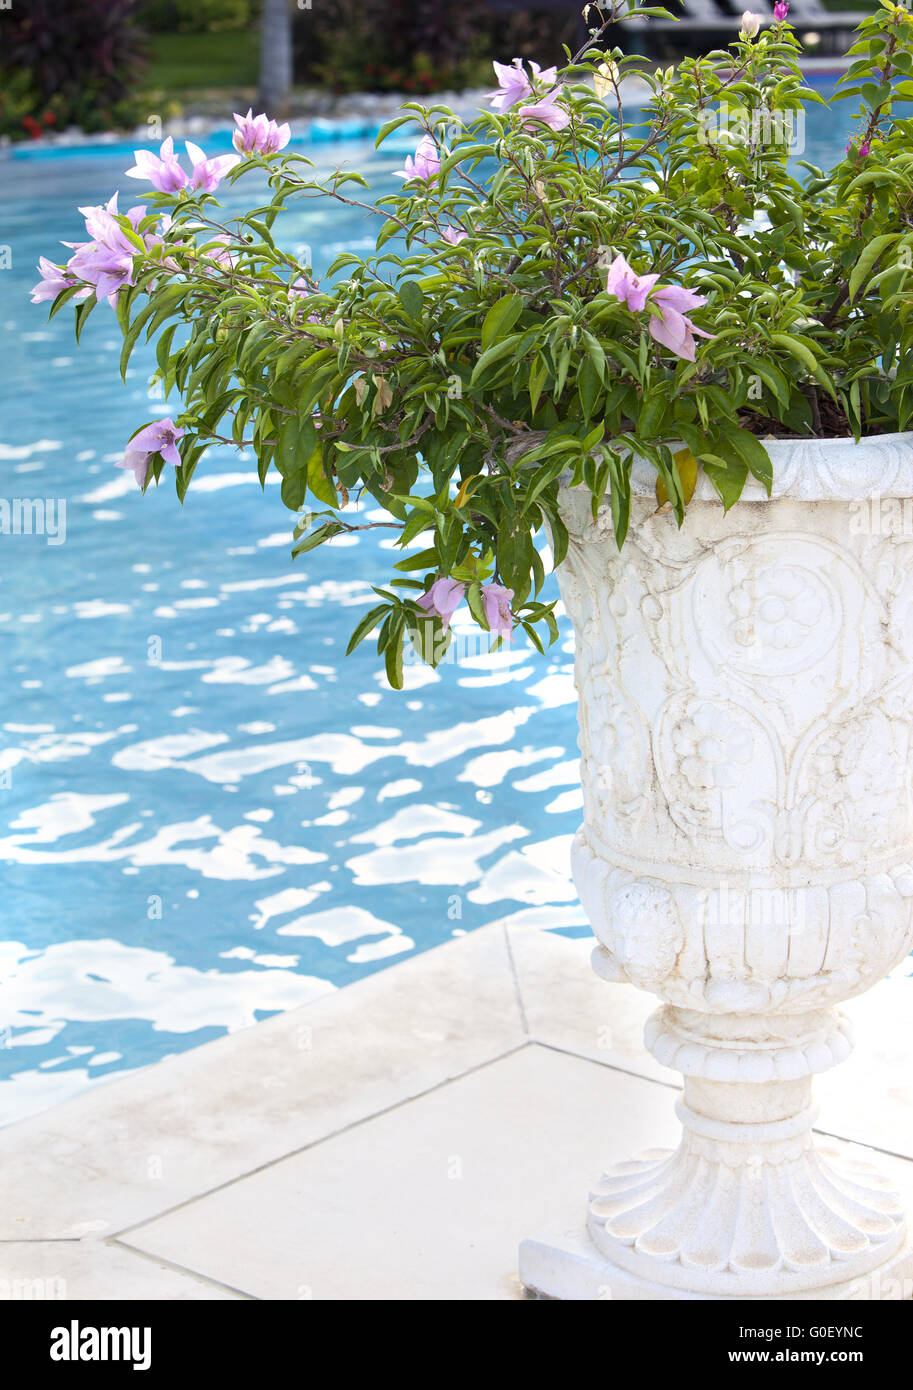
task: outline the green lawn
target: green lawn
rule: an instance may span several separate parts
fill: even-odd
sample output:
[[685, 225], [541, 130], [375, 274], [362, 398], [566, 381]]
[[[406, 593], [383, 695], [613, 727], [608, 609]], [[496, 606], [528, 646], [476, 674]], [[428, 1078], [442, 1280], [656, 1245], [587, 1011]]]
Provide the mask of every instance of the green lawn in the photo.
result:
[[188, 34], [152, 34], [148, 42], [149, 61], [142, 78], [144, 88], [172, 93], [211, 88], [233, 89], [256, 86], [258, 71], [258, 35], [254, 32], [231, 31], [218, 33]]

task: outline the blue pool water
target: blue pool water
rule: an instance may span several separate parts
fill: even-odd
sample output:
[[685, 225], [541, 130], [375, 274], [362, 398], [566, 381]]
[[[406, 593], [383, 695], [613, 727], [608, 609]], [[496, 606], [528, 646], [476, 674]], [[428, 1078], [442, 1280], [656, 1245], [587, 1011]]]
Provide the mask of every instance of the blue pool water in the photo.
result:
[[[4, 407], [0, 420], [0, 497], [66, 499], [66, 543], [51, 546], [43, 536], [0, 536], [0, 854], [4, 939], [0, 952], [0, 1122], [43, 1108], [103, 1078], [162, 1058], [310, 999], [497, 918], [575, 933], [586, 929], [567, 870], [567, 846], [579, 819], [571, 635], [567, 625], [545, 659], [524, 648], [439, 669], [410, 668], [404, 694], [389, 691], [369, 642], [345, 659], [348, 634], [393, 560], [382, 530], [290, 562], [290, 519], [272, 482], [261, 495], [254, 460], [216, 449], [200, 467], [183, 510], [169, 485], [141, 498], [131, 476], [113, 467], [132, 431], [162, 411], [147, 389], [152, 353], [136, 353], [124, 388], [116, 370], [122, 341], [110, 309], [97, 309], [77, 350], [68, 309], [47, 325], [46, 308], [27, 301], [39, 254], [63, 258], [57, 242], [82, 236], [76, 206], [105, 202], [116, 186], [127, 209], [143, 186], [123, 177], [131, 158], [97, 151], [58, 158], [9, 158], [0, 163], [3, 241], [12, 248], [12, 269], [0, 275]], [[355, 210], [310, 204], [285, 222], [286, 243], [311, 245], [319, 273], [340, 249], [366, 251], [373, 246], [372, 218]], [[392, 187], [403, 149], [355, 142], [314, 149], [327, 168], [344, 158], [368, 173], [378, 194]], [[806, 157], [824, 160], [844, 145], [848, 122], [813, 111]]]

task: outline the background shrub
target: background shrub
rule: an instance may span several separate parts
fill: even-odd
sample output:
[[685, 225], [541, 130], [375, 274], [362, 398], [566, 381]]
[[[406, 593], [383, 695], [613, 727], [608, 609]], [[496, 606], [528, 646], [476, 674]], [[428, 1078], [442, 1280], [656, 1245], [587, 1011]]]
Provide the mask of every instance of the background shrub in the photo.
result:
[[509, 13], [492, 11], [485, 0], [460, 0], [459, 4], [442, 4], [437, 0], [322, 0], [309, 11], [298, 11], [295, 18], [295, 65], [297, 82], [322, 82], [335, 91], [390, 90], [420, 93], [492, 83], [491, 58], [508, 61], [514, 57], [533, 57], [545, 63], [562, 61], [562, 43], [572, 44], [580, 26], [580, 9], [575, 0], [569, 0], [567, 8], [525, 9]]
[[61, 4], [58, 0], [30, 0], [28, 5], [15, 5], [0, 17], [3, 41], [0, 53], [1, 96], [0, 101], [0, 130], [16, 137], [30, 136], [45, 128], [78, 124], [89, 130], [131, 123], [137, 77], [142, 67], [142, 34], [136, 22], [138, 0], [81, 0], [78, 5]]

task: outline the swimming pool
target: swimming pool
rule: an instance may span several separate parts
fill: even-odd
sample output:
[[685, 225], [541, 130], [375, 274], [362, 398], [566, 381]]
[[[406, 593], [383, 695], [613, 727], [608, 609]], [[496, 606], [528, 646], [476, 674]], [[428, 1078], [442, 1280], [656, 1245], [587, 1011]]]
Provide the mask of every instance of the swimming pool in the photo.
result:
[[[12, 268], [0, 277], [6, 362], [0, 443], [1, 497], [66, 500], [66, 536], [0, 535], [0, 833], [5, 939], [0, 949], [0, 1123], [42, 1108], [93, 1084], [301, 1003], [496, 918], [575, 933], [587, 931], [566, 866], [568, 843], [579, 819], [571, 633], [567, 624], [544, 660], [524, 648], [440, 668], [408, 667], [405, 693], [389, 691], [369, 642], [345, 659], [347, 637], [389, 563], [382, 531], [347, 539], [291, 563], [290, 519], [272, 482], [261, 496], [253, 460], [216, 449], [199, 469], [183, 510], [169, 486], [141, 498], [131, 476], [114, 468], [128, 435], [160, 409], [147, 390], [153, 354], [135, 353], [124, 389], [116, 371], [122, 340], [108, 308], [96, 310], [76, 351], [68, 309], [51, 323], [27, 300], [37, 258], [82, 232], [76, 206], [104, 202], [117, 186], [125, 209], [137, 199], [123, 151], [3, 160], [3, 241], [12, 247]], [[288, 244], [310, 245], [318, 274], [338, 251], [373, 248], [371, 219], [355, 209], [309, 207], [285, 227]], [[401, 148], [356, 141], [313, 148], [328, 168], [343, 158], [367, 172], [378, 194], [392, 187]], [[805, 158], [827, 160], [845, 144], [849, 109], [810, 113]]]

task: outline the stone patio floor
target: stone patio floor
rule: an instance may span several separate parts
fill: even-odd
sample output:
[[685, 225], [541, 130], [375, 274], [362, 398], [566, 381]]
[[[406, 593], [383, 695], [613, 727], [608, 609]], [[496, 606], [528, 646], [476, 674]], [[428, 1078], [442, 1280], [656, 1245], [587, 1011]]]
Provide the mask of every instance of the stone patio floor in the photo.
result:
[[[499, 1300], [525, 1297], [516, 1274], [518, 1243], [545, 1230], [582, 1224], [586, 1192], [605, 1162], [678, 1141], [673, 1111], [678, 1076], [657, 1065], [643, 1048], [640, 1030], [656, 1002], [632, 988], [601, 984], [588, 967], [591, 939], [571, 939], [536, 929], [492, 924], [307, 1005], [154, 1065], [0, 1130], [0, 1290], [23, 1280], [54, 1280], [67, 1299], [306, 1299]], [[881, 1165], [913, 1194], [913, 991], [906, 964], [898, 974], [846, 1008], [856, 1024], [857, 1049], [849, 1061], [816, 1080], [823, 1132], [874, 1151]]]

